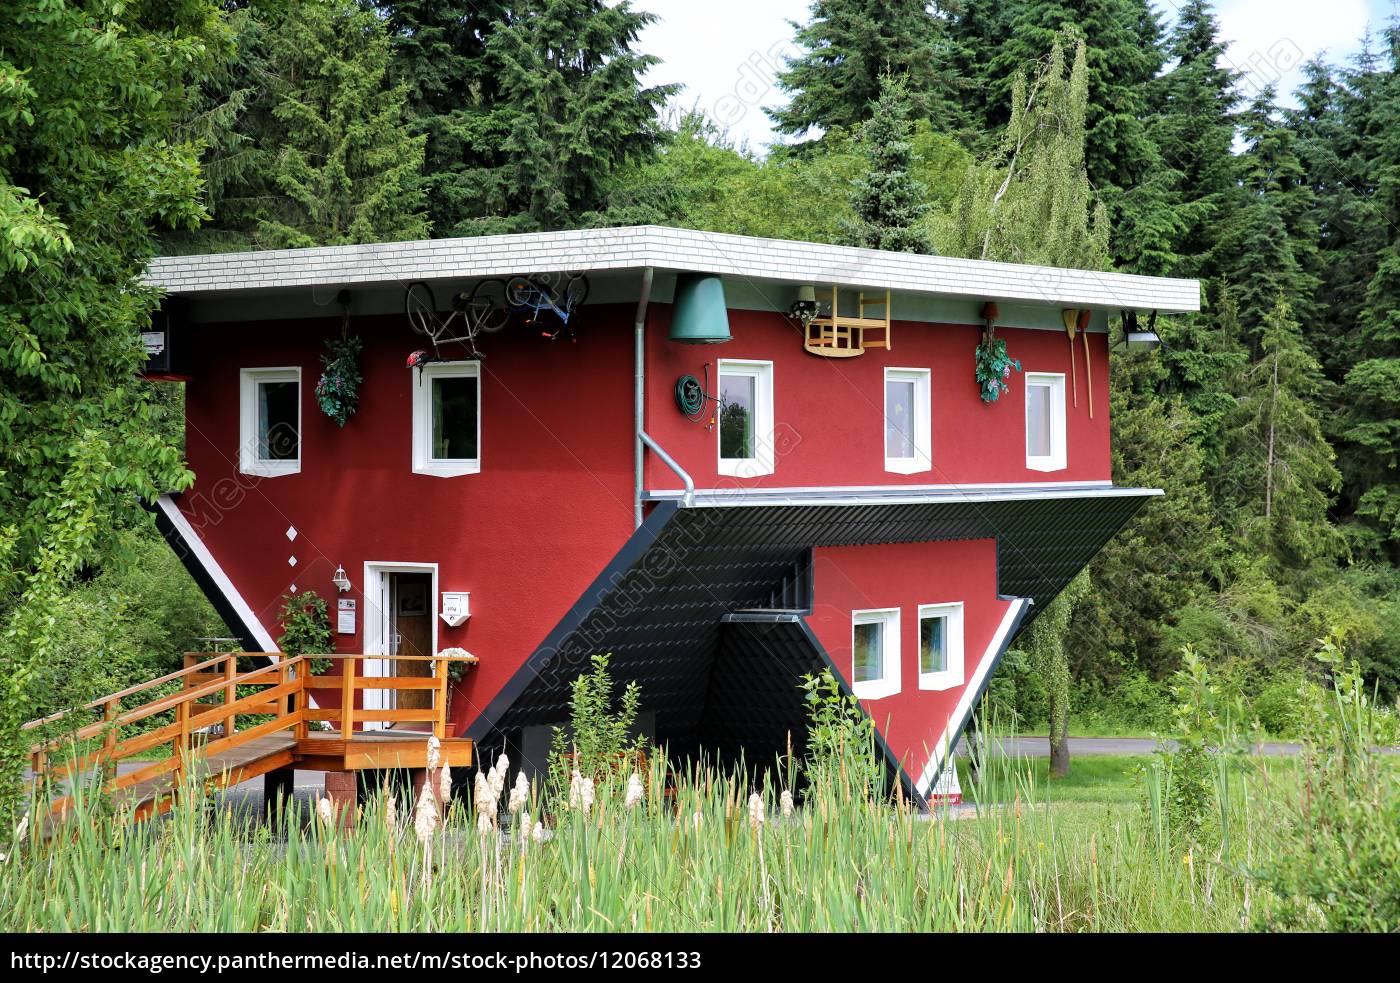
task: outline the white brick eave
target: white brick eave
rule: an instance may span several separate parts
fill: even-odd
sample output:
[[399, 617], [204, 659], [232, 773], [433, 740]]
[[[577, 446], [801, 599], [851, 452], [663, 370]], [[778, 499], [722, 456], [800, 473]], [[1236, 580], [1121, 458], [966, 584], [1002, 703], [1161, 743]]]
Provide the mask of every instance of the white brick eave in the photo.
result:
[[1200, 310], [1199, 281], [928, 256], [654, 226], [629, 227], [156, 258], [143, 281], [177, 295], [451, 279], [564, 271], [596, 272], [654, 267], [664, 270], [710, 272], [743, 279], [857, 286], [954, 298], [1000, 300], [1060, 306], [1183, 312]]

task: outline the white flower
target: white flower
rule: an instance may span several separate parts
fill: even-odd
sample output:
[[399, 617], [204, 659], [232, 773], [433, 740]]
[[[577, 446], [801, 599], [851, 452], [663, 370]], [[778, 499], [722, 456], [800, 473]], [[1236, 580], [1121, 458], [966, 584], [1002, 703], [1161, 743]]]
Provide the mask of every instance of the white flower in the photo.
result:
[[385, 823], [387, 828], [392, 832], [396, 830], [398, 825], [397, 804], [395, 796], [391, 795], [386, 799], [385, 816]]
[[546, 837], [546, 829], [543, 822], [541, 821], [535, 824], [532, 835], [534, 842], [538, 844], [543, 843]]
[[452, 783], [450, 766], [444, 764], [441, 768], [439, 773], [438, 794], [439, 799], [445, 808], [451, 799], [452, 793]]
[[529, 781], [524, 772], [520, 771], [514, 786], [511, 792], [508, 805], [509, 811], [513, 814], [518, 812], [525, 807], [528, 802], [530, 789]]
[[580, 792], [580, 801], [581, 809], [585, 817], [588, 816], [595, 801], [595, 784], [593, 778], [583, 778]]
[[519, 827], [519, 836], [522, 848], [523, 849], [528, 845], [533, 827], [533, 824], [529, 813], [524, 813], [520, 818], [518, 823]]
[[638, 774], [633, 772], [629, 779], [626, 791], [624, 804], [627, 809], [632, 809], [642, 801], [644, 794], [644, 786]]
[[426, 844], [431, 838], [438, 822], [438, 815], [430, 784], [425, 781], [416, 804], [414, 820], [415, 832], [420, 843]]
[[493, 817], [485, 812], [479, 812], [477, 818], [478, 832], [484, 836], [488, 835], [494, 830], [494, 822]]
[[780, 796], [780, 806], [782, 817], [791, 817], [794, 812], [794, 801], [791, 791], [784, 789]]
[[579, 771], [575, 769], [572, 774], [569, 792], [569, 808], [578, 808], [580, 804], [583, 781], [583, 777]]
[[321, 797], [317, 804], [317, 814], [320, 820], [327, 826], [331, 825], [333, 818], [333, 806], [331, 800], [327, 797]]
[[432, 771], [438, 767], [440, 760], [440, 741], [436, 735], [429, 736], [427, 744], [427, 770]]
[[755, 829], [759, 828], [766, 822], [764, 803], [762, 797], [756, 792], [750, 795], [748, 803], [749, 818], [751, 826]]

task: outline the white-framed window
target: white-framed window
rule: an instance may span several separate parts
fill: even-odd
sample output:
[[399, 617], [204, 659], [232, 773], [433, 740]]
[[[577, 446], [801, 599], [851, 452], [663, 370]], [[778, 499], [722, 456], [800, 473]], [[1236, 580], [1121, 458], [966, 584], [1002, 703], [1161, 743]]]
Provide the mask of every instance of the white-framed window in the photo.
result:
[[898, 693], [901, 688], [900, 647], [900, 612], [898, 608], [852, 611], [852, 659], [851, 678], [854, 695], [860, 699], [878, 699]]
[[773, 363], [769, 361], [735, 360], [720, 360], [718, 366], [719, 392], [718, 423], [718, 472], [723, 475], [750, 477], [774, 473]]
[[1067, 465], [1066, 434], [1065, 374], [1027, 372], [1025, 377], [1026, 389], [1026, 441], [1027, 469], [1041, 471], [1053, 471], [1065, 469]]
[[301, 367], [243, 368], [240, 373], [240, 471], [246, 474], [271, 477], [300, 473], [301, 468]]
[[960, 602], [919, 605], [919, 689], [924, 690], [944, 690], [960, 686], [964, 683], [964, 605]]
[[909, 368], [886, 368], [884, 372], [884, 424], [885, 470], [894, 473], [909, 474], [931, 470], [931, 374], [929, 369]]
[[420, 369], [413, 369], [414, 385], [412, 404], [413, 448], [413, 473], [445, 477], [451, 477], [479, 473], [481, 465], [481, 408], [480, 363], [476, 361], [432, 363]]

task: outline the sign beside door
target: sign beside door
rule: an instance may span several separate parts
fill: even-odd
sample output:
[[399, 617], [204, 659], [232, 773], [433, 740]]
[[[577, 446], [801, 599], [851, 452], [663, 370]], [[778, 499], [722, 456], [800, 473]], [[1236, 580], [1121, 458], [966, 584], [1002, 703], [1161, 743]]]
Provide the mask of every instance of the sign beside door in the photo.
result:
[[356, 634], [356, 600], [343, 598], [338, 601], [337, 633], [342, 634]]

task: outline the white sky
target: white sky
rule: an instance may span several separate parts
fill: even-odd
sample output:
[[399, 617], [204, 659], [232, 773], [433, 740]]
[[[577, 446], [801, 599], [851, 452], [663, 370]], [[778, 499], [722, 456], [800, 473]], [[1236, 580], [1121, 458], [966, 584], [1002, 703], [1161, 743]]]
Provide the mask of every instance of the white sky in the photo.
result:
[[[773, 82], [784, 55], [793, 53], [791, 20], [806, 20], [810, 0], [634, 0], [634, 6], [656, 13], [660, 19], [643, 32], [639, 47], [664, 61], [647, 76], [650, 83], [679, 82], [685, 86], [677, 102], [685, 108], [697, 105], [729, 130], [731, 137], [760, 150], [774, 138], [764, 109], [786, 101]], [[1300, 77], [1299, 66], [1317, 52], [1325, 52], [1329, 62], [1344, 63], [1358, 50], [1358, 40], [1367, 27], [1378, 33], [1394, 11], [1392, 0], [1218, 0], [1216, 9], [1235, 69], [1246, 73], [1242, 86], [1247, 96], [1255, 87], [1273, 83], [1287, 102]], [[1176, 16], [1174, 0], [1152, 0], [1168, 24]]]

